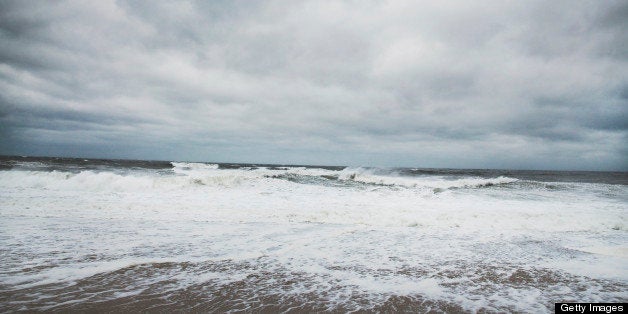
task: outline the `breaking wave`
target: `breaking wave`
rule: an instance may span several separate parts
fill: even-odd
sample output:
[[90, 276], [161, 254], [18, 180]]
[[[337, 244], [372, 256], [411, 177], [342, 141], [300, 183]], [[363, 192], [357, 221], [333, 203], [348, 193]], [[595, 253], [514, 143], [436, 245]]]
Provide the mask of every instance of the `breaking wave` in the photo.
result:
[[120, 191], [133, 191], [155, 189], [178, 189], [202, 186], [219, 186], [226, 187], [244, 184], [274, 184], [267, 179], [276, 179], [296, 183], [329, 186], [360, 187], [390, 187], [413, 188], [432, 191], [436, 193], [451, 189], [492, 187], [517, 182], [517, 179], [505, 177], [489, 178], [472, 178], [448, 179], [440, 177], [406, 177], [391, 175], [380, 175], [364, 169], [345, 169], [340, 171], [312, 168], [298, 167], [269, 169], [264, 167], [253, 169], [219, 169], [218, 164], [188, 163], [173, 163], [172, 173], [166, 174], [147, 171], [131, 171], [124, 173], [106, 171], [84, 170], [79, 172], [57, 171], [6, 171], [0, 172], [0, 185], [4, 182], [13, 182], [22, 187], [28, 187], [50, 189], [69, 189], [103, 191], [107, 190]]

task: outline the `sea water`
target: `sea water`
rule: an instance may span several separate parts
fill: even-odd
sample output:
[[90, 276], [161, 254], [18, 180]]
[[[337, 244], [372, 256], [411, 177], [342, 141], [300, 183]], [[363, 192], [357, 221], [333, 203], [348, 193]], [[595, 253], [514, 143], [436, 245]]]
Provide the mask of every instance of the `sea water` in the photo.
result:
[[1, 157], [0, 162], [0, 310], [113, 311], [304, 311], [513, 312], [551, 312], [555, 302], [626, 302], [628, 298], [628, 173], [396, 168], [370, 168], [225, 164], [53, 158]]

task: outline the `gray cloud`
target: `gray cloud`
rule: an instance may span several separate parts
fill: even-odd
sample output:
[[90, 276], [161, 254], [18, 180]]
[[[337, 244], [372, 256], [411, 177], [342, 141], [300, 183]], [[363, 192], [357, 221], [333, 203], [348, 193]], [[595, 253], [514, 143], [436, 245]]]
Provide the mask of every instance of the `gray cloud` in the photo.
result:
[[628, 6], [624, 1], [486, 1], [463, 3], [456, 1], [346, 1], [330, 2], [308, 1], [189, 1], [167, 2], [108, 1], [91, 2], [59, 1], [53, 2], [3, 1], [0, 6], [0, 153], [184, 160], [444, 167], [485, 167], [628, 170], [628, 59], [626, 29]]

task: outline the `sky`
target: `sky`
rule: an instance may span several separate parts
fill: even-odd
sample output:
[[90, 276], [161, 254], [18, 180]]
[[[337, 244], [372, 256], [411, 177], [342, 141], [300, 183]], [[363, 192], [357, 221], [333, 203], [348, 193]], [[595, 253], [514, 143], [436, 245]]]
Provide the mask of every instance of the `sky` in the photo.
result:
[[616, 0], [490, 1], [291, 1], [28, 1], [0, 1], [0, 154], [165, 160], [331, 165], [582, 170], [628, 170], [628, 2]]

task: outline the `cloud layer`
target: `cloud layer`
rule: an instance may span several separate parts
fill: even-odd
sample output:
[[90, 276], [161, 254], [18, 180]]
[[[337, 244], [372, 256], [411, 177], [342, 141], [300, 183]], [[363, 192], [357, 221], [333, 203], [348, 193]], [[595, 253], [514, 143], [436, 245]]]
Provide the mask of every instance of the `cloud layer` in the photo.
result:
[[202, 1], [148, 2], [104, 1], [2, 1], [0, 10], [0, 153], [208, 161], [445, 167], [628, 170], [628, 32], [628, 5], [622, 1], [414, 1]]

